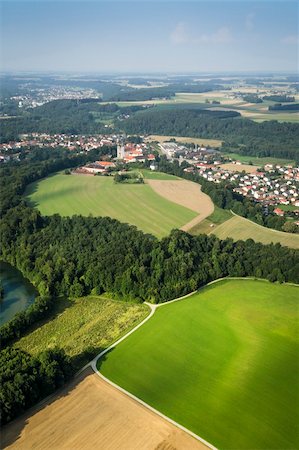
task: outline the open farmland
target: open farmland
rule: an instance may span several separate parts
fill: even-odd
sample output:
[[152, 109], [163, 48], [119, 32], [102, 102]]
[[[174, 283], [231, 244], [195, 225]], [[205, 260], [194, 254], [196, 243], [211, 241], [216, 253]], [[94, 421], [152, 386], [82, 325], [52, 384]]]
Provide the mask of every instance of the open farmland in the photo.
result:
[[299, 373], [298, 356], [299, 346], [297, 330], [298, 310], [298, 287], [289, 285], [275, 285], [265, 281], [240, 279], [222, 281], [207, 287], [190, 297], [180, 301], [158, 307], [153, 317], [140, 328], [108, 353], [97, 364], [104, 376], [208, 441], [219, 448], [234, 449], [298, 449], [298, 411]]
[[202, 192], [199, 184], [189, 181], [184, 180], [176, 181], [170, 181], [154, 179], [149, 179], [148, 182], [155, 192], [169, 200], [197, 212], [199, 215], [180, 228], [185, 231], [187, 231], [191, 229], [211, 214], [214, 212], [214, 205], [210, 197], [206, 194]]
[[239, 172], [254, 173], [256, 172], [258, 167], [254, 166], [255, 165], [243, 164], [239, 164], [227, 163], [225, 164], [221, 164], [220, 166], [221, 168], [226, 170]]
[[156, 141], [160, 143], [170, 141], [171, 139], [175, 139], [178, 143], [194, 143], [198, 145], [208, 146], [217, 148], [222, 146], [222, 141], [218, 139], [207, 139], [199, 137], [191, 137], [173, 136], [151, 135], [147, 137], [146, 136], [145, 141], [148, 142]]
[[196, 224], [191, 228], [189, 229], [189, 233], [195, 235], [204, 234], [208, 234], [218, 226], [226, 221], [232, 217], [234, 215], [228, 210], [224, 209], [217, 207], [219, 206], [214, 205], [214, 212], [202, 221], [197, 224]]
[[287, 233], [270, 229], [257, 224], [245, 218], [235, 215], [217, 227], [210, 232], [214, 234], [220, 239], [224, 239], [229, 237], [235, 240], [241, 240], [252, 239], [257, 242], [260, 242], [264, 244], [277, 243], [292, 248], [299, 249], [299, 235], [297, 234]]
[[[234, 90], [228, 91], [213, 91], [202, 93], [176, 93], [172, 100], [176, 104], [185, 103], [198, 104], [207, 109], [218, 110], [220, 109], [225, 110], [233, 110], [239, 112], [244, 117], [259, 122], [269, 120], [276, 120], [280, 122], [298, 122], [298, 112], [294, 111], [269, 111], [268, 107], [275, 104], [275, 102], [266, 100], [261, 103], [250, 103], [240, 98], [235, 97], [235, 93]], [[250, 93], [256, 93], [257, 89], [251, 88], [247, 89], [242, 87], [242, 92], [249, 94]], [[219, 101], [221, 104], [212, 104], [211, 101]], [[207, 99], [211, 103], [205, 103]], [[238, 87], [237, 92], [240, 90]]]
[[159, 237], [166, 235], [174, 228], [180, 228], [197, 216], [196, 212], [185, 207], [169, 201], [156, 193], [149, 184], [115, 184], [112, 177], [107, 177], [84, 175], [66, 175], [59, 173], [30, 185], [26, 192], [30, 204], [40, 210], [43, 215], [50, 215], [57, 213], [63, 216], [71, 216], [75, 214], [112, 217], [120, 221], [129, 223], [146, 232], [151, 233]]
[[121, 449], [142, 450], [205, 450], [205, 446], [184, 432], [180, 430], [102, 380], [88, 369], [63, 389], [59, 391], [41, 405], [34, 408], [25, 416], [21, 417], [2, 429], [1, 448], [20, 450], [89, 450], [93, 449], [104, 450], [117, 450]]
[[111, 300], [104, 297], [94, 297], [90, 296], [76, 299], [57, 299], [56, 305], [51, 318], [36, 329], [17, 341], [15, 346], [24, 350], [33, 355], [35, 355], [44, 350], [57, 347], [61, 348], [72, 358], [78, 369], [88, 362], [94, 356], [132, 328], [149, 314], [149, 309], [146, 305], [120, 301]]
[[229, 158], [242, 162], [242, 164], [246, 164], [250, 162], [254, 165], [259, 167], [266, 164], [278, 164], [283, 165], [290, 164], [294, 165], [295, 161], [287, 159], [278, 158], [270, 157], [262, 157], [260, 158], [258, 157], [242, 155], [237, 153], [225, 153], [224, 155]]

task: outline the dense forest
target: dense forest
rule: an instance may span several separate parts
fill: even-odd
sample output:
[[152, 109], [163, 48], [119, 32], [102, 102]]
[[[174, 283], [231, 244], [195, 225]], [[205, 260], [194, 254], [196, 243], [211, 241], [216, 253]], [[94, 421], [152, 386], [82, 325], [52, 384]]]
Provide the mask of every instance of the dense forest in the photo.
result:
[[157, 98], [169, 98], [173, 97], [177, 93], [202, 93], [224, 88], [220, 85], [208, 83], [194, 83], [188, 84], [180, 82], [181, 83], [177, 83], [169, 84], [166, 86], [160, 87], [144, 88], [127, 91], [126, 90], [118, 92], [118, 94], [111, 97], [110, 101], [142, 101], [151, 100]]
[[269, 106], [269, 111], [299, 111], [299, 105], [298, 103], [290, 104], [283, 105], [279, 103], [272, 105]]
[[[239, 153], [249, 155], [262, 157], [271, 156], [294, 159], [299, 160], [299, 124], [291, 123], [280, 123], [276, 121], [266, 121], [259, 123], [244, 118], [240, 118], [239, 114], [226, 116], [223, 111], [212, 111], [189, 109], [184, 109], [174, 110], [169, 109], [163, 110], [153, 108], [147, 111], [137, 113], [121, 124], [127, 133], [138, 134], [155, 134], [184, 136], [208, 138], [217, 138], [225, 140], [224, 150], [232, 150], [237, 148]], [[228, 110], [228, 114], [233, 113]], [[218, 114], [223, 112], [223, 116]]]
[[0, 396], [1, 418], [1, 424], [5, 424], [20, 414], [43, 398], [52, 393], [58, 388], [62, 386], [73, 374], [73, 370], [69, 359], [61, 349], [53, 350], [47, 350], [34, 357], [23, 351], [16, 348], [10, 348], [8, 347], [0, 352]]
[[[215, 138], [223, 140], [223, 150], [240, 153], [245, 155], [262, 157], [271, 156], [299, 160], [299, 125], [295, 123], [280, 123], [276, 121], [267, 121], [259, 123], [241, 117], [237, 111], [215, 111], [203, 109], [199, 109], [198, 104], [193, 107], [182, 104], [175, 107], [144, 107], [140, 105], [121, 107], [115, 104], [103, 104], [97, 99], [89, 99], [85, 100], [56, 100], [26, 111], [17, 117], [9, 118], [2, 122], [0, 137], [0, 142], [16, 141], [21, 133], [38, 132], [72, 134], [86, 134], [107, 133], [107, 122], [112, 125], [115, 132], [125, 132], [131, 134], [155, 134], [209, 138]], [[298, 108], [297, 104], [270, 106], [271, 109]], [[151, 89], [140, 89], [138, 95], [142, 95], [142, 91], [151, 91]]]
[[[59, 296], [81, 297], [90, 293], [99, 294], [106, 292], [115, 297], [123, 300], [132, 299], [139, 301], [164, 302], [193, 291], [213, 280], [227, 276], [252, 276], [280, 282], [299, 282], [299, 264], [298, 251], [276, 245], [261, 245], [252, 240], [234, 242], [230, 239], [220, 240], [214, 236], [201, 235], [193, 236], [180, 230], [173, 230], [170, 235], [160, 240], [129, 225], [107, 217], [62, 217], [56, 214], [50, 217], [44, 217], [36, 210], [28, 206], [22, 195], [28, 184], [55, 171], [81, 163], [87, 155], [67, 156], [39, 161], [37, 154], [35, 161], [25, 161], [13, 166], [8, 165], [1, 169], [1, 196], [2, 216], [0, 228], [2, 244], [0, 254], [1, 259], [10, 263], [20, 270], [39, 290], [40, 295], [32, 306], [17, 315], [0, 329], [1, 346], [5, 348], [0, 354], [0, 397], [3, 423], [10, 420], [63, 384], [73, 372], [72, 364], [61, 351], [48, 351], [33, 357], [20, 350], [8, 347], [14, 340], [26, 333], [39, 319], [47, 317]], [[221, 195], [218, 191], [214, 196], [220, 203]], [[95, 160], [99, 154], [93, 154]]]
[[[293, 250], [276, 246], [264, 246], [251, 241], [234, 243], [230, 240], [220, 241], [214, 237], [202, 236], [194, 237], [180, 231], [174, 231], [170, 236], [159, 241], [152, 236], [137, 230], [136, 227], [121, 223], [111, 218], [98, 218], [75, 216], [71, 218], [64, 218], [57, 215], [42, 217], [38, 212], [27, 205], [22, 195], [27, 184], [71, 163], [68, 158], [60, 160], [34, 163], [25, 163], [12, 171], [6, 170], [2, 172], [2, 176], [3, 216], [1, 224], [2, 247], [0, 257], [20, 269], [36, 286], [42, 296], [72, 295], [79, 296], [87, 294], [94, 290], [99, 293], [105, 291], [114, 293], [118, 296], [158, 302], [166, 301], [196, 288], [218, 277], [229, 275], [253, 275], [281, 281], [296, 281], [299, 272], [294, 272], [297, 253]], [[219, 203], [223, 195], [226, 201], [229, 194], [220, 194], [223, 190], [212, 196]], [[11, 198], [5, 200], [9, 192]]]
[[263, 103], [263, 101], [260, 97], [259, 98], [257, 94], [246, 94], [248, 95], [243, 95], [243, 97], [242, 97], [244, 101], [251, 103]]
[[145, 108], [137, 105], [121, 108], [114, 104], [107, 104], [102, 105], [98, 99], [88, 99], [88, 101], [84, 100], [56, 100], [35, 108], [29, 110], [18, 117], [6, 119], [1, 128], [0, 141], [5, 142], [12, 140], [18, 140], [20, 133], [43, 132], [53, 134], [59, 133], [66, 134], [85, 134], [108, 133], [104, 123], [106, 118], [117, 118], [118, 116], [131, 114], [139, 110]]
[[265, 100], [272, 101], [281, 103], [286, 102], [295, 102], [295, 98], [294, 96], [280, 95], [269, 95], [262, 98]]

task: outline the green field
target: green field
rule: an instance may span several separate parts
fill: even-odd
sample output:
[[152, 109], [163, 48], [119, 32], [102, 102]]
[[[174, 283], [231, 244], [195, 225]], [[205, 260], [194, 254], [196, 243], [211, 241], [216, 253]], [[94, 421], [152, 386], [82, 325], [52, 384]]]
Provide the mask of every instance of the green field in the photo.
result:
[[146, 305], [120, 301], [111, 300], [104, 297], [94, 297], [93, 296], [76, 299], [58, 299], [52, 317], [34, 331], [17, 341], [15, 346], [24, 350], [34, 355], [46, 349], [52, 348], [56, 346], [65, 350], [66, 354], [73, 358], [75, 365], [79, 368], [88, 362], [97, 354], [127, 332], [149, 314], [149, 309]]
[[[269, 101], [263, 101], [263, 103], [249, 103], [240, 98], [231, 98], [235, 95], [234, 91], [220, 91], [211, 91], [203, 93], [177, 93], [172, 97], [168, 99], [160, 99], [140, 101], [125, 101], [117, 102], [115, 103], [121, 107], [125, 107], [135, 105], [155, 105], [159, 108], [169, 107], [178, 108], [183, 107], [183, 108], [195, 106], [196, 107], [214, 110], [233, 110], [239, 112], [242, 116], [250, 119], [254, 121], [259, 122], [270, 120], [276, 120], [280, 122], [298, 122], [298, 112], [294, 111], [269, 111], [268, 108], [270, 105], [274, 105], [275, 102]], [[206, 100], [213, 101], [213, 100], [220, 101], [220, 104], [206, 103]], [[110, 102], [104, 102], [102, 104], [112, 103]]]
[[294, 165], [296, 161], [286, 159], [270, 157], [260, 157], [262, 158], [251, 156], [247, 156], [236, 153], [225, 153], [224, 155], [229, 158], [240, 161], [240, 162], [245, 163], [252, 162], [252, 164], [260, 167], [266, 164], [272, 164], [285, 165], [290, 164]]
[[159, 307], [151, 319], [97, 363], [103, 375], [163, 413], [202, 437], [220, 449], [299, 449], [298, 423], [299, 364], [298, 319], [298, 287], [287, 285], [274, 285], [265, 281], [243, 280], [226, 280], [207, 287], [191, 297], [181, 301]]
[[195, 235], [204, 234], [208, 234], [214, 230], [215, 230], [215, 228], [229, 219], [234, 215], [228, 210], [223, 209], [218, 207], [219, 206], [214, 205], [214, 212], [209, 216], [190, 230], [189, 229], [189, 233]]
[[140, 171], [145, 179], [167, 180], [181, 180], [181, 178], [175, 176], [170, 174], [159, 172], [149, 170], [145, 169], [141, 169]]
[[[31, 205], [38, 208], [44, 216], [58, 213], [63, 216], [71, 216], [75, 214], [99, 216], [108, 216], [136, 226], [145, 232], [151, 233], [159, 237], [166, 235], [174, 228], [179, 228], [196, 217], [197, 213], [167, 200], [154, 192], [148, 184], [115, 184], [112, 177], [107, 177], [83, 175], [66, 175], [59, 173], [30, 185], [26, 191], [27, 199]], [[169, 175], [156, 174], [153, 176], [163, 176], [163, 179], [169, 179]]]
[[230, 237], [236, 240], [241, 240], [252, 239], [257, 242], [260, 242], [265, 244], [276, 243], [293, 248], [299, 249], [299, 234], [287, 233], [266, 228], [240, 216], [234, 215], [233, 217], [209, 231], [214, 234], [219, 238], [224, 239]]

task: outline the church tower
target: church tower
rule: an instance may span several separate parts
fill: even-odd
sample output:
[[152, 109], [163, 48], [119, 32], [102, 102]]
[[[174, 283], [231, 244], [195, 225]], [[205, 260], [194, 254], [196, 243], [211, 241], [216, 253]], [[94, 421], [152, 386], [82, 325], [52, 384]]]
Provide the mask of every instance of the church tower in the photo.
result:
[[118, 143], [117, 146], [117, 159], [124, 159], [125, 153], [125, 151], [123, 143]]

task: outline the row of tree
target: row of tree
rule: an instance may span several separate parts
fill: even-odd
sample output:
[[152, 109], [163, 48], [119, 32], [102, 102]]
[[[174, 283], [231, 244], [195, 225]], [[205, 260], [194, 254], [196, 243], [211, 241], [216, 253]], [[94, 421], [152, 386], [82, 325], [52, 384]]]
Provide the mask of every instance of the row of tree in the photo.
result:
[[[164, 302], [193, 291], [213, 280], [227, 276], [249, 276], [265, 278], [271, 281], [299, 283], [299, 264], [298, 251], [276, 245], [261, 245], [252, 240], [234, 242], [230, 239], [220, 240], [214, 236], [201, 235], [193, 236], [175, 229], [166, 237], [160, 240], [135, 228], [107, 217], [99, 218], [77, 216], [63, 217], [57, 215], [42, 217], [39, 212], [28, 206], [21, 196], [28, 183], [70, 163], [68, 156], [60, 160], [37, 162], [24, 161], [18, 166], [3, 171], [2, 196], [9, 192], [10, 201], [3, 210], [0, 228], [2, 244], [0, 252], [0, 258], [18, 268], [38, 289], [41, 295], [27, 311], [18, 315], [0, 330], [2, 346], [8, 345], [25, 332], [38, 320], [47, 316], [58, 296], [81, 296], [91, 293], [109, 292], [117, 298], [146, 300], [154, 302]], [[35, 357], [15, 348], [8, 347], [0, 353], [0, 398], [3, 424], [7, 422], [53, 391], [67, 380], [73, 371], [73, 367], [62, 351], [47, 351]]]
[[62, 386], [73, 374], [73, 368], [68, 358], [62, 349], [47, 350], [34, 357], [19, 349], [8, 347], [0, 352], [0, 397], [1, 425], [10, 421], [38, 402], [38, 401], [54, 392], [58, 388]]
[[152, 134], [209, 138], [225, 140], [224, 151], [237, 151], [242, 154], [261, 157], [272, 156], [299, 160], [299, 124], [295, 123], [280, 123], [276, 121], [266, 121], [258, 123], [248, 119], [241, 118], [239, 114], [232, 111], [208, 111], [197, 109], [160, 109], [157, 107], [142, 112], [138, 112], [119, 124], [128, 134]]
[[298, 227], [292, 222], [288, 221], [287, 217], [280, 217], [274, 214], [274, 206], [269, 206], [266, 211], [262, 204], [241, 195], [233, 191], [235, 184], [224, 181], [218, 184], [210, 182], [198, 175], [198, 173], [188, 173], [184, 172], [184, 168], [189, 165], [185, 163], [179, 166], [178, 161], [169, 162], [164, 155], [162, 158], [161, 156], [158, 167], [160, 171], [178, 176], [201, 184], [202, 190], [204, 193], [208, 194], [216, 205], [221, 208], [231, 210], [240, 216], [245, 217], [263, 226], [277, 230], [287, 232], [298, 233]]

